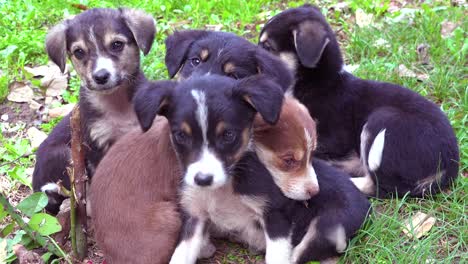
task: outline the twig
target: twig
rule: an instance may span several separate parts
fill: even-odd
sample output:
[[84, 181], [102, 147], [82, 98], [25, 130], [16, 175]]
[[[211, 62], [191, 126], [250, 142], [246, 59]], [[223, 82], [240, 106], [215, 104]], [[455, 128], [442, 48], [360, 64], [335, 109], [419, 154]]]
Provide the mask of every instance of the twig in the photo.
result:
[[[72, 191], [71, 200], [71, 223], [72, 247], [75, 239], [75, 243], [73, 249], [76, 257], [81, 260], [87, 256], [87, 239], [86, 234], [87, 226], [86, 203], [86, 182], [87, 180], [85, 166], [85, 149], [83, 145], [80, 117], [80, 110], [78, 105], [74, 109], [70, 118], [71, 132], [71, 142], [72, 170], [69, 174], [71, 185], [71, 193]], [[75, 237], [73, 240], [73, 234]]]
[[36, 242], [40, 245], [45, 248], [50, 252], [57, 256], [62, 257], [67, 257], [63, 253], [63, 251], [58, 249], [59, 247], [45, 237], [42, 236], [33, 230], [25, 223], [20, 214], [17, 213], [14, 208], [9, 202], [6, 198], [2, 192], [0, 195], [0, 203], [4, 209], [17, 224], [23, 230]]
[[19, 160], [23, 158], [26, 158], [32, 155], [34, 153], [28, 153], [30, 152], [26, 153], [18, 157], [13, 160], [0, 164], [0, 167], [14, 163]]

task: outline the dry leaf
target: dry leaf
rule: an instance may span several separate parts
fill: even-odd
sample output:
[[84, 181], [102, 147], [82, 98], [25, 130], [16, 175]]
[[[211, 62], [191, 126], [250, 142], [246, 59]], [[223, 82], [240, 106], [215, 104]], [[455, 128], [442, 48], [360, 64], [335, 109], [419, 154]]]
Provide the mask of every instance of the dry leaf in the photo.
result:
[[6, 260], [5, 262], [7, 255], [7, 243], [6, 239], [1, 239], [0, 246], [0, 263], [6, 263]]
[[415, 238], [420, 238], [428, 233], [435, 223], [436, 219], [422, 212], [417, 212], [411, 219], [407, 219], [404, 224], [403, 231], [408, 237], [412, 238], [417, 237]]
[[46, 88], [46, 96], [60, 96], [67, 87], [68, 83], [68, 78], [67, 74], [68, 70], [66, 66], [65, 73], [62, 73], [57, 65], [50, 63], [51, 64], [30, 68], [32, 67], [24, 67], [25, 70], [36, 78], [41, 80], [41, 87]]
[[214, 31], [220, 31], [222, 29], [223, 25], [222, 24], [218, 24], [216, 25], [205, 25], [205, 27], [207, 30]]
[[4, 114], [2, 115], [1, 115], [0, 119], [5, 122], [9, 120], [9, 118], [8, 114]]
[[424, 65], [428, 65], [429, 63], [429, 45], [427, 44], [419, 44], [416, 50], [418, 55], [418, 60], [420, 64]]
[[34, 100], [31, 100], [30, 104], [29, 105], [30, 109], [34, 110], [38, 110], [42, 105]]
[[27, 130], [27, 135], [31, 143], [32, 148], [40, 147], [38, 146], [47, 138], [47, 134], [41, 131], [35, 127], [32, 127]]
[[14, 102], [22, 103], [31, 101], [33, 97], [33, 90], [26, 84], [22, 82], [15, 82], [10, 85], [10, 92], [8, 96], [7, 97], [8, 100]]
[[441, 25], [441, 34], [442, 38], [446, 38], [451, 37], [452, 33], [458, 26], [458, 25], [459, 24], [448, 21], [443, 21]]
[[72, 111], [75, 105], [75, 103], [70, 103], [72, 104], [68, 104], [55, 108], [49, 110], [49, 117], [52, 118], [61, 117], [65, 116]]
[[358, 9], [356, 12], [356, 22], [358, 26], [362, 28], [365, 27], [369, 26], [372, 23], [373, 19], [373, 15], [371, 14], [366, 14], [362, 9]]
[[350, 73], [352, 73], [357, 69], [358, 69], [360, 65], [358, 64], [352, 64], [350, 65], [344, 65], [344, 70]]
[[386, 48], [390, 48], [390, 45], [387, 40], [383, 39], [384, 38], [379, 38], [379, 39], [375, 41], [374, 46], [381, 48], [380, 47]]
[[423, 73], [419, 73], [417, 74], [409, 69], [403, 64], [400, 64], [398, 67], [398, 73], [400, 77], [403, 77], [416, 78], [421, 81], [425, 81], [425, 80], [429, 79], [429, 76], [427, 74]]
[[19, 264], [44, 264], [44, 262], [40, 255], [35, 252], [27, 250], [23, 245], [19, 244], [13, 246], [13, 250], [15, 254], [18, 258], [19, 260]]

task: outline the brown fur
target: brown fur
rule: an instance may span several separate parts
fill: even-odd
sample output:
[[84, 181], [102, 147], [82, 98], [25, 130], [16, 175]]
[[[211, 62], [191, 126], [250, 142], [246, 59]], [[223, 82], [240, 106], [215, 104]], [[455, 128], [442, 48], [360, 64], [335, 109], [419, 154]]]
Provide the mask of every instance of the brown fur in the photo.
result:
[[108, 263], [116, 264], [139, 263], [162, 264], [168, 262], [176, 244], [181, 223], [180, 217], [177, 209], [177, 199], [176, 195], [180, 174], [177, 160], [171, 144], [169, 126], [165, 118], [158, 117], [150, 130], [144, 134], [141, 130], [131, 132], [126, 135], [111, 148], [98, 167], [91, 186], [91, 203], [96, 240], [98, 244], [103, 250]]

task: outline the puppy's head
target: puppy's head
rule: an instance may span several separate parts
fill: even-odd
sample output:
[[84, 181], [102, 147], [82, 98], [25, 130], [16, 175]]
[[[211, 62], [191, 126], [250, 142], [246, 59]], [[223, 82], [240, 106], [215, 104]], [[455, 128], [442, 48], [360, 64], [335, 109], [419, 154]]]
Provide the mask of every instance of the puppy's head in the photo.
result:
[[235, 79], [239, 79], [258, 74], [267, 75], [276, 80], [284, 90], [288, 89], [292, 84], [292, 73], [287, 70], [286, 66], [279, 59], [246, 40], [231, 33], [210, 31], [192, 30], [176, 32], [167, 38], [166, 43], [166, 56], [165, 60], [168, 71], [171, 78], [185, 79], [191, 76], [216, 74], [228, 76]]
[[284, 195], [292, 199], [299, 200], [306, 200], [318, 193], [319, 189], [317, 178], [314, 169], [311, 164], [312, 154], [315, 149], [317, 137], [316, 130], [316, 126], [307, 109], [297, 100], [287, 96], [284, 101], [279, 120], [274, 126], [266, 123], [260, 118], [256, 117], [253, 125], [255, 148], [256, 152], [259, 158], [271, 174], [276, 185], [280, 188]]
[[168, 120], [171, 128], [171, 139], [180, 162], [185, 171], [184, 182], [190, 186], [209, 188], [216, 188], [225, 184], [229, 179], [230, 171], [246, 150], [249, 144], [251, 136], [251, 126], [257, 111], [267, 124], [274, 124], [278, 119], [281, 108], [283, 93], [280, 87], [269, 79], [261, 76], [252, 77], [238, 81], [231, 78], [220, 76], [201, 76], [188, 79], [176, 85], [175, 82], [160, 82], [148, 88], [138, 91], [135, 98], [135, 109], [143, 131], [148, 130], [157, 114], [165, 116]]
[[50, 59], [59, 66], [63, 73], [65, 69], [67, 55], [71, 60], [73, 65], [85, 87], [93, 91], [110, 93], [122, 84], [132, 80], [139, 70], [140, 61], [139, 49], [146, 55], [151, 48], [156, 31], [154, 19], [141, 11], [129, 9], [92, 9], [82, 13], [71, 19], [65, 21], [51, 29], [46, 38], [46, 49]]
[[338, 71], [341, 70], [343, 62], [337, 41], [333, 31], [320, 11], [317, 7], [309, 5], [304, 6], [287, 10], [271, 18], [265, 25], [260, 34], [259, 41], [259, 46], [281, 58], [293, 72], [297, 72], [299, 67], [313, 69], [325, 68]]

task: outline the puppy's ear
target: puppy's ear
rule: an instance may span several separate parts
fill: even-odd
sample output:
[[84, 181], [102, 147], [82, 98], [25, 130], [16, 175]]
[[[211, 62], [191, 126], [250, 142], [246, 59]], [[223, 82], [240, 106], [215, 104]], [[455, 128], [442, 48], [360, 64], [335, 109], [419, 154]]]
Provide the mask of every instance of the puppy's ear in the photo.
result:
[[165, 62], [170, 78], [173, 78], [177, 73], [181, 67], [182, 67], [187, 55], [187, 52], [193, 42], [199, 39], [208, 34], [208, 31], [198, 30], [187, 30], [185, 31], [176, 31], [165, 40], [166, 49]]
[[281, 87], [284, 92], [293, 84], [293, 74], [280, 59], [261, 48], [257, 47], [255, 52], [255, 56], [257, 63], [257, 67], [258, 73], [267, 76], [276, 80]]
[[155, 37], [156, 31], [156, 22], [154, 18], [150, 15], [140, 10], [124, 8], [119, 9], [126, 24], [128, 26], [134, 37], [138, 46], [145, 56], [148, 54], [152, 46]]
[[295, 48], [300, 61], [305, 67], [312, 68], [316, 67], [316, 66], [320, 60], [323, 53], [330, 40], [327, 36], [327, 32], [323, 25], [316, 21], [305, 21], [300, 24], [293, 32], [294, 42]]
[[136, 114], [141, 127], [144, 132], [148, 131], [151, 127], [156, 116], [159, 115], [166, 116], [168, 108], [170, 104], [171, 97], [172, 91], [176, 85], [176, 82], [170, 81], [160, 81], [156, 82], [147, 83], [146, 86], [138, 90], [133, 101]]
[[283, 98], [283, 92], [280, 86], [268, 76], [259, 75], [246, 78], [241, 80], [238, 85], [233, 89], [233, 95], [238, 96], [247, 103], [260, 114], [267, 124], [274, 124], [278, 121], [282, 106]]
[[46, 50], [50, 59], [59, 67], [62, 73], [65, 71], [66, 61], [66, 37], [67, 21], [65, 21], [57, 25], [51, 29], [49, 31], [46, 37]]

